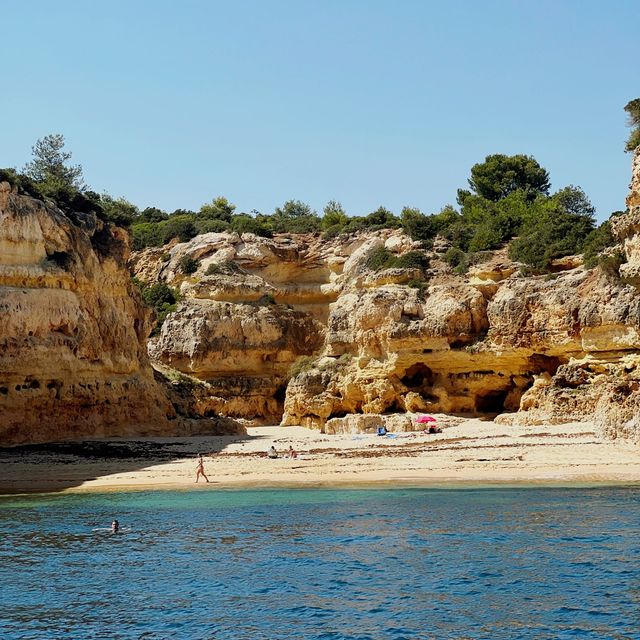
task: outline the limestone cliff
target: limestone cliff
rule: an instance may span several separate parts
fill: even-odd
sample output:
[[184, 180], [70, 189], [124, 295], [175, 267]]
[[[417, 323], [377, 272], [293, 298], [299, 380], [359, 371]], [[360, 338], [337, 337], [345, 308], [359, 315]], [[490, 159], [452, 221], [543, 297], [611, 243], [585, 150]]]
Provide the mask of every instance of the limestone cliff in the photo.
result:
[[127, 237], [123, 230], [108, 227], [91, 214], [66, 215], [54, 206], [17, 193], [8, 183], [0, 183], [0, 445], [108, 435], [169, 434], [190, 426], [178, 419], [173, 405], [162, 386], [156, 381], [148, 359], [146, 341], [150, 326], [149, 312], [143, 305], [126, 269]]
[[[367, 257], [380, 246], [399, 256], [422, 248], [399, 230], [388, 229], [329, 239], [313, 236], [279, 235], [271, 239], [231, 233], [210, 233], [170, 247], [146, 250], [132, 257], [133, 273], [146, 282], [164, 281], [179, 289], [183, 297], [177, 312], [169, 316], [151, 349], [152, 357], [207, 382], [211, 391], [210, 410], [233, 416], [324, 428], [327, 421], [354, 414], [391, 415], [419, 411], [482, 415], [511, 414], [505, 419], [537, 422], [579, 419], [593, 415], [609, 435], [632, 435], [637, 428], [640, 343], [640, 298], [636, 287], [640, 266], [640, 160], [636, 154], [628, 214], [616, 218], [612, 225], [628, 258], [617, 276], [584, 267], [578, 256], [555, 261], [552, 274], [525, 277], [502, 249], [464, 275], [457, 274], [440, 259], [447, 246], [436, 242], [428, 268], [394, 268], [376, 272], [367, 268]], [[200, 261], [197, 271], [189, 275], [180, 274], [180, 259], [186, 255]]]

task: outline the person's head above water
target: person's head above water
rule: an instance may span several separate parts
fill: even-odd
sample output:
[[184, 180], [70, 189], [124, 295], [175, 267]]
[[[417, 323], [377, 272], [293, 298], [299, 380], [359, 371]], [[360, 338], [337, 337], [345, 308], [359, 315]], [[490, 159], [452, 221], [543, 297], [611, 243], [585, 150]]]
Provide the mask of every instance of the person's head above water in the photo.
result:
[[119, 530], [119, 521], [114, 519], [112, 522], [111, 528], [113, 532], [118, 532]]

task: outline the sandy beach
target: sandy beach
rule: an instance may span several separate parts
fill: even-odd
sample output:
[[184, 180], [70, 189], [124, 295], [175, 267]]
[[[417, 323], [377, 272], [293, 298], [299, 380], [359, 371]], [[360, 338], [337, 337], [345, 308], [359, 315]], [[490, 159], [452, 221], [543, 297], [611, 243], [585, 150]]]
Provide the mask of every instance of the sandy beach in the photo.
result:
[[[247, 436], [134, 439], [118, 439], [22, 447], [0, 451], [0, 493], [146, 489], [261, 487], [278, 486], [323, 486], [376, 484], [419, 485], [461, 483], [640, 483], [640, 447], [627, 442], [602, 440], [588, 422], [549, 426], [512, 426], [474, 419], [457, 418], [439, 434], [400, 433], [385, 437], [368, 434], [327, 435], [299, 427], [249, 427]], [[195, 484], [196, 454], [204, 453], [205, 469], [211, 482]], [[280, 454], [278, 459], [269, 459], [265, 453], [272, 444]], [[290, 446], [299, 454], [294, 460], [285, 455]]]

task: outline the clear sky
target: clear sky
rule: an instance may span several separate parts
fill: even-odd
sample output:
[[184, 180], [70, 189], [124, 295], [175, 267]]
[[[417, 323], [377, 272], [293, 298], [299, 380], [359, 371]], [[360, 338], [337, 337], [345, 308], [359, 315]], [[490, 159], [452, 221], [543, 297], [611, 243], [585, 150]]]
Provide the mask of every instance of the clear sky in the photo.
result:
[[127, 198], [139, 205], [195, 209], [216, 195], [225, 195], [243, 211], [254, 209], [267, 213], [290, 197], [306, 201], [319, 212], [329, 199], [339, 199], [350, 214], [366, 214], [382, 204], [397, 212], [406, 204], [430, 213], [455, 200], [456, 188], [465, 186], [470, 167], [490, 153], [530, 153], [550, 172], [553, 190], [572, 183], [583, 187], [598, 209], [599, 220], [623, 206], [630, 174], [630, 156], [624, 153], [626, 101], [640, 96], [638, 44], [639, 0], [492, 0], [455, 2], [420, 0], [235, 0], [231, 1], [109, 0], [0, 0], [0, 166], [21, 166], [29, 159], [32, 143], [49, 132], [63, 133], [91, 188]]

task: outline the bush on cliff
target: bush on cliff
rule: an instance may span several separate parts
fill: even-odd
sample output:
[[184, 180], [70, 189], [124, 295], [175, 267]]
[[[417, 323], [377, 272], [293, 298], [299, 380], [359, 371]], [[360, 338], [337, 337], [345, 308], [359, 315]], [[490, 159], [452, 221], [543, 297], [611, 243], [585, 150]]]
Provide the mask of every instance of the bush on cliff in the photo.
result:
[[394, 267], [396, 258], [393, 253], [381, 245], [372, 249], [368, 254], [365, 261], [366, 268], [372, 271], [377, 271]]
[[247, 214], [239, 214], [233, 216], [231, 222], [230, 229], [238, 234], [249, 233], [262, 237], [272, 237], [272, 231], [264, 221], [264, 217], [258, 218], [253, 217]]
[[228, 260], [220, 263], [210, 263], [205, 271], [205, 275], [230, 275], [235, 274], [243, 272], [242, 271], [238, 264], [232, 260]]
[[597, 266], [599, 254], [606, 249], [615, 245], [616, 241], [612, 234], [610, 221], [605, 221], [597, 228], [592, 231], [586, 238], [584, 242], [583, 249], [584, 263], [585, 267], [590, 268]]
[[123, 198], [114, 198], [107, 194], [103, 194], [100, 198], [100, 203], [106, 220], [117, 226], [127, 228], [138, 218], [139, 214], [138, 207]]
[[298, 200], [288, 200], [281, 207], [277, 207], [272, 215], [268, 217], [268, 223], [271, 230], [277, 233], [309, 233], [316, 232], [321, 230], [321, 224], [320, 219], [317, 214], [313, 211], [309, 205]]
[[599, 256], [597, 260], [597, 265], [604, 275], [611, 279], [616, 280], [620, 278], [620, 266], [627, 261], [624, 253], [618, 249], [610, 253], [604, 253]]
[[426, 269], [429, 265], [429, 260], [425, 253], [421, 251], [411, 251], [401, 255], [397, 256], [383, 246], [372, 248], [365, 260], [365, 264], [366, 268], [372, 271], [379, 271], [385, 269], [395, 268], [400, 269]]
[[156, 316], [156, 320], [151, 335], [156, 335], [160, 330], [164, 321], [168, 314], [176, 310], [177, 302], [179, 298], [178, 292], [162, 282], [149, 286], [135, 279], [134, 281], [141, 291], [143, 299], [148, 306], [154, 309]]
[[630, 152], [634, 152], [637, 147], [640, 146], [640, 98], [636, 98], [636, 99], [629, 101], [624, 108], [628, 115], [628, 124], [632, 129], [625, 146], [625, 151]]
[[330, 200], [324, 208], [323, 212], [324, 214], [321, 220], [321, 228], [326, 233], [329, 229], [340, 230], [348, 224], [349, 219], [341, 204], [334, 200]]
[[178, 262], [178, 267], [183, 275], [191, 275], [197, 271], [200, 265], [200, 261], [188, 255], [185, 255], [180, 258]]
[[50, 134], [38, 140], [32, 148], [32, 160], [25, 165], [23, 173], [39, 185], [40, 190], [47, 196], [52, 196], [61, 191], [77, 192], [84, 188], [81, 165], [69, 165], [72, 154], [64, 150], [65, 140], [63, 134]]
[[314, 366], [318, 358], [314, 356], [303, 355], [298, 357], [293, 363], [290, 368], [288, 374], [289, 379], [294, 378], [304, 372], [311, 370]]
[[512, 242], [509, 249], [509, 255], [512, 259], [523, 263], [539, 271], [547, 271], [552, 260], [581, 252], [587, 238], [594, 228], [594, 208], [582, 190], [569, 185], [550, 197], [536, 200], [527, 219], [523, 223], [519, 237]]

